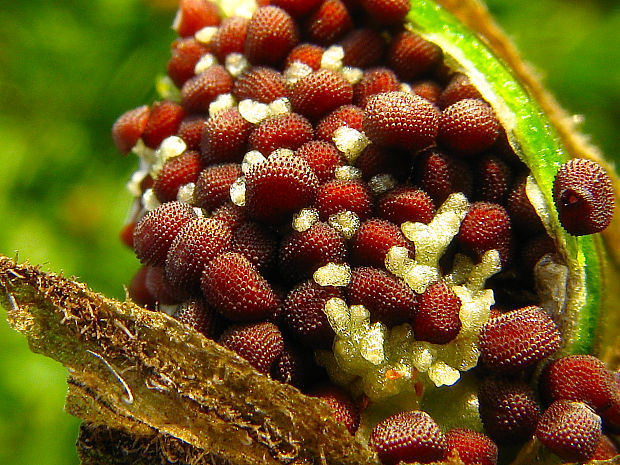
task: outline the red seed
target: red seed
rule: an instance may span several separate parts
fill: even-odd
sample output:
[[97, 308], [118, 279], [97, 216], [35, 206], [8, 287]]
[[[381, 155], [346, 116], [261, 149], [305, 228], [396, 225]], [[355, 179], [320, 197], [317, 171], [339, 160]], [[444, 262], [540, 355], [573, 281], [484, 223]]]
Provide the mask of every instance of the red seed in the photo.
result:
[[231, 249], [232, 245], [232, 233], [229, 227], [222, 222], [211, 218], [198, 217], [187, 222], [179, 231], [168, 252], [165, 267], [166, 277], [175, 288], [188, 292], [193, 295], [199, 295], [201, 274], [206, 264], [218, 255]]
[[399, 90], [400, 86], [400, 82], [394, 73], [387, 68], [373, 68], [365, 71], [363, 77], [354, 87], [354, 95], [353, 102], [361, 107], [365, 107], [368, 100], [371, 96], [379, 93]]
[[245, 359], [257, 370], [261, 373], [268, 374], [273, 364], [280, 355], [284, 347], [284, 343], [282, 335], [277, 326], [269, 322], [259, 322], [253, 323], [234, 325], [228, 328], [221, 336], [218, 341], [220, 345], [232, 350]]
[[159, 201], [163, 203], [176, 200], [179, 188], [183, 185], [196, 181], [202, 168], [200, 154], [196, 151], [186, 151], [186, 152], [179, 156], [169, 160], [164, 164], [155, 181], [153, 189]]
[[407, 14], [410, 8], [410, 0], [361, 0], [361, 4], [371, 18], [382, 25], [390, 25], [402, 21]]
[[290, 67], [295, 62], [300, 62], [309, 66], [316, 71], [321, 67], [321, 62], [324, 48], [316, 44], [304, 43], [295, 47], [288, 55], [285, 62], [285, 68]]
[[476, 202], [471, 205], [469, 210], [461, 224], [457, 238], [458, 242], [467, 249], [472, 251], [479, 256], [485, 252], [492, 249], [498, 250], [503, 266], [510, 261], [512, 254], [512, 244], [510, 218], [506, 210], [501, 205], [484, 202]]
[[186, 145], [188, 151], [191, 150], [199, 150], [201, 142], [203, 130], [207, 121], [207, 119], [199, 115], [189, 115], [181, 123], [178, 129], [177, 134], [178, 137], [182, 138]]
[[317, 124], [316, 131], [316, 139], [328, 142], [332, 142], [333, 133], [339, 128], [344, 126], [361, 131], [364, 114], [363, 110], [361, 108], [354, 105], [343, 105], [326, 116]]
[[413, 257], [415, 249], [413, 244], [406, 240], [399, 227], [389, 221], [378, 219], [369, 219], [362, 223], [357, 233], [352, 240], [350, 248], [350, 258], [353, 265], [361, 266], [359, 265], [381, 268], [385, 268], [385, 258], [391, 247], [404, 247], [410, 250]]
[[438, 143], [459, 155], [469, 155], [481, 152], [489, 148], [496, 140], [500, 131], [500, 123], [492, 108], [482, 100], [476, 99], [464, 99], [457, 102], [444, 109], [441, 114], [437, 139]]
[[209, 46], [214, 56], [218, 59], [220, 63], [224, 63], [227, 55], [234, 53], [243, 53], [244, 49], [249, 19], [237, 16], [233, 16], [224, 19], [216, 32], [211, 39]]
[[128, 247], [133, 249], [133, 236], [136, 224], [133, 220], [123, 226], [119, 234], [119, 238], [120, 238], [122, 243]]
[[517, 444], [530, 439], [534, 432], [540, 415], [540, 410], [534, 392], [525, 382], [500, 378], [485, 378], [480, 385], [478, 395], [480, 416], [486, 433], [496, 442], [502, 444]]
[[208, 263], [202, 274], [201, 284], [202, 290], [208, 304], [225, 317], [234, 321], [254, 321], [264, 319], [273, 315], [278, 305], [278, 300], [270, 285], [260, 274], [248, 259], [239, 253], [231, 252], [226, 252], [219, 255]]
[[329, 217], [333, 214], [344, 211], [350, 211], [356, 214], [362, 221], [366, 219], [371, 215], [372, 209], [372, 201], [369, 192], [363, 183], [349, 180], [334, 180], [321, 185], [317, 191], [315, 207], [319, 212], [322, 221], [327, 221]]
[[462, 160], [436, 150], [430, 150], [416, 158], [416, 165], [413, 171], [416, 173], [417, 183], [421, 188], [431, 196], [437, 206], [439, 206], [447, 199], [450, 194], [460, 192], [470, 198], [472, 191], [473, 177], [469, 165]]
[[294, 386], [300, 389], [306, 386], [306, 385], [312, 377], [312, 372], [318, 368], [314, 362], [314, 357], [313, 353], [298, 345], [285, 340], [283, 351], [272, 366], [271, 373], [272, 379]]
[[458, 73], [451, 78], [449, 83], [442, 93], [439, 99], [439, 107], [443, 109], [463, 99], [482, 99], [482, 97], [478, 90], [473, 86], [466, 75]]
[[583, 462], [588, 460], [595, 452], [601, 437], [601, 419], [593, 410], [584, 403], [565, 400], [557, 400], [542, 415], [536, 429], [536, 437], [548, 448], [563, 460], [570, 462]]
[[429, 286], [422, 295], [418, 296], [418, 309], [414, 317], [413, 324], [413, 328], [416, 340], [420, 340], [430, 342], [434, 344], [446, 344], [455, 338], [458, 334], [462, 326], [459, 316], [461, 305], [461, 300], [450, 287], [443, 282], [439, 281]]
[[494, 155], [486, 155], [476, 163], [476, 198], [481, 201], [497, 203], [503, 203], [508, 194], [511, 180], [511, 171], [507, 164]]
[[170, 101], [156, 102], [152, 105], [150, 115], [142, 136], [145, 145], [151, 148], [157, 148], [164, 139], [172, 135], [176, 134], [178, 128], [186, 114], [184, 109], [179, 105]]
[[531, 273], [540, 259], [545, 255], [549, 254], [553, 254], [557, 252], [555, 241], [545, 233], [543, 233], [528, 240], [522, 247], [521, 253], [520, 255], [522, 267], [526, 272]]
[[331, 262], [336, 263], [345, 263], [347, 251], [341, 235], [333, 228], [326, 223], [318, 222], [304, 232], [293, 232], [284, 238], [280, 245], [278, 259], [279, 269], [283, 279], [289, 282], [297, 282], [310, 277], [318, 268], [326, 265]]
[[364, 131], [371, 141], [381, 146], [393, 148], [400, 148], [411, 151], [416, 151], [434, 144], [440, 117], [439, 112], [431, 103], [418, 96], [399, 91], [380, 93], [370, 97], [367, 102], [363, 124]]
[[182, 105], [190, 112], [208, 112], [210, 104], [221, 94], [229, 93], [233, 87], [233, 80], [224, 67], [219, 65], [212, 65], [200, 74], [186, 81], [181, 90]]
[[249, 136], [254, 127], [251, 123], [244, 119], [236, 108], [229, 108], [218, 112], [207, 120], [202, 134], [201, 149], [204, 165], [215, 163], [230, 162], [230, 161], [241, 162], [246, 151]]
[[302, 114], [312, 120], [317, 120], [332, 111], [340, 107], [351, 103], [353, 96], [353, 89], [351, 84], [347, 81], [343, 75], [327, 69], [321, 69], [310, 74], [298, 80], [292, 89], [290, 97], [291, 103], [295, 111]]
[[389, 46], [387, 60], [390, 67], [398, 76], [402, 81], [412, 81], [433, 72], [443, 60], [443, 52], [438, 46], [409, 31], [403, 31], [394, 36]]
[[247, 211], [250, 218], [266, 223], [277, 224], [290, 220], [292, 214], [313, 203], [318, 187], [318, 179], [306, 161], [298, 157], [285, 155], [276, 155], [269, 158], [264, 162], [253, 165], [246, 175], [246, 193], [245, 198]]
[[232, 185], [242, 174], [241, 164], [236, 163], [227, 163], [229, 164], [213, 165], [203, 170], [198, 177], [194, 191], [195, 203], [198, 207], [202, 208], [210, 212], [227, 202], [230, 201], [230, 189]]
[[310, 41], [323, 45], [329, 45], [335, 42], [341, 37], [353, 28], [353, 21], [345, 4], [339, 0], [324, 0], [318, 8], [309, 17], [305, 25], [305, 31]]
[[511, 221], [514, 226], [521, 234], [530, 235], [538, 234], [544, 232], [544, 227], [540, 218], [530, 201], [526, 192], [527, 176], [523, 175], [517, 179], [513, 187], [508, 196], [506, 204], [511, 217]]
[[196, 64], [202, 56], [209, 52], [209, 48], [192, 37], [187, 38], [181, 38], [174, 41], [172, 45], [172, 55], [167, 65], [167, 73], [178, 88], [182, 87], [184, 83], [195, 75], [194, 70]]
[[173, 316], [182, 323], [209, 338], [212, 339], [217, 335], [222, 324], [221, 318], [201, 300], [191, 300], [182, 304]]
[[234, 231], [248, 220], [247, 212], [245, 208], [237, 206], [231, 202], [226, 202], [213, 211], [212, 218], [217, 219], [225, 223], [230, 229]]
[[133, 277], [128, 287], [128, 293], [131, 300], [137, 305], [151, 309], [155, 309], [156, 301], [152, 295], [148, 290], [146, 286], [146, 277], [150, 267], [142, 266]]
[[412, 91], [417, 95], [429, 101], [435, 105], [438, 103], [442, 90], [440, 86], [435, 81], [427, 80], [423, 80], [412, 83]]
[[196, 216], [191, 206], [182, 202], [174, 201], [165, 203], [150, 212], [137, 223], [134, 233], [134, 249], [139, 260], [146, 265], [161, 266], [165, 265], [166, 256], [172, 242], [184, 224]]
[[122, 154], [127, 154], [139, 140], [144, 132], [150, 115], [150, 108], [145, 105], [129, 111], [120, 116], [115, 122], [112, 129], [112, 137], [117, 148]]
[[411, 170], [411, 154], [400, 150], [396, 150], [378, 146], [374, 144], [371, 144], [364, 149], [355, 162], [356, 166], [361, 170], [363, 179], [367, 181], [376, 175], [383, 174], [389, 174], [398, 180], [404, 181], [409, 177]]
[[251, 99], [263, 103], [269, 103], [279, 98], [287, 96], [288, 92], [284, 76], [279, 72], [273, 69], [261, 66], [257, 66], [249, 69], [240, 76], [235, 83], [232, 93], [237, 100]]
[[435, 214], [435, 207], [432, 200], [428, 194], [420, 189], [402, 187], [393, 190], [389, 192], [381, 198], [377, 207], [377, 215], [381, 218], [398, 225], [408, 221], [411, 222], [419, 222], [427, 224], [432, 220]]
[[309, 13], [320, 4], [322, 0], [271, 0], [270, 4], [281, 8], [285, 10], [292, 16], [295, 18], [301, 17]]
[[244, 50], [247, 58], [252, 64], [263, 64], [273, 66], [280, 64], [299, 41], [299, 34], [294, 20], [286, 11], [275, 6], [266, 6], [256, 10], [251, 19], [248, 26]]
[[582, 402], [587, 404], [600, 414], [611, 406], [616, 395], [616, 385], [614, 376], [608, 371], [603, 362], [591, 355], [571, 355], [554, 360], [545, 370], [545, 374], [541, 378], [542, 389], [547, 393], [552, 401], [563, 399]]
[[590, 460], [609, 460], [617, 456], [620, 452], [617, 446], [612, 440], [609, 436], [602, 435], [600, 440], [594, 453], [590, 458]]
[[335, 287], [321, 287], [312, 280], [308, 280], [301, 283], [291, 290], [286, 298], [282, 316], [293, 337], [300, 343], [316, 348], [331, 348], [335, 334], [324, 311], [325, 304], [331, 298], [342, 298], [341, 291]]
[[210, 26], [216, 26], [220, 23], [220, 19], [217, 7], [214, 3], [208, 0], [180, 0], [179, 10], [176, 18], [174, 27], [180, 37], [184, 37], [192, 35], [202, 28]]
[[174, 305], [180, 303], [188, 297], [187, 294], [173, 286], [165, 276], [165, 271], [163, 267], [156, 267], [148, 266], [145, 281], [145, 286], [148, 292], [152, 297], [154, 303], [161, 305]]
[[431, 462], [443, 460], [447, 453], [447, 443], [446, 438], [436, 423], [426, 412], [418, 411], [406, 411], [391, 416], [378, 423], [372, 431], [369, 442], [369, 446], [377, 451], [379, 458], [384, 465], [395, 465], [401, 462]]
[[368, 68], [372, 66], [377, 66], [382, 60], [386, 47], [385, 41], [378, 32], [371, 29], [355, 29], [345, 36], [340, 44], [343, 48], [345, 55], [343, 59], [343, 65], [361, 68]]
[[247, 222], [235, 229], [232, 245], [232, 250], [245, 256], [256, 268], [259, 272], [264, 273], [272, 268], [274, 264], [277, 252], [278, 240], [277, 236], [270, 230], [260, 224], [252, 222]]
[[551, 355], [560, 347], [561, 335], [555, 323], [540, 307], [530, 306], [508, 312], [489, 320], [483, 327], [480, 333], [480, 341], [481, 361], [492, 370], [503, 372], [515, 372], [532, 365]]
[[446, 437], [448, 445], [448, 450], [452, 452], [456, 451], [461, 461], [464, 465], [497, 465], [498, 457], [498, 449], [496, 444], [487, 436], [473, 430], [456, 428], [446, 433]]
[[327, 404], [333, 411], [333, 415], [336, 421], [344, 425], [350, 434], [354, 435], [359, 426], [360, 420], [360, 412], [349, 395], [342, 389], [335, 386], [327, 385], [312, 390], [308, 395], [318, 398]]
[[308, 120], [302, 116], [296, 113], [288, 113], [281, 115], [272, 117], [260, 123], [251, 133], [249, 139], [249, 145], [251, 149], [260, 151], [264, 156], [268, 156], [272, 151], [281, 148], [296, 150], [304, 144], [312, 140], [314, 131], [312, 126]]
[[306, 161], [317, 176], [319, 183], [323, 183], [333, 178], [336, 168], [343, 165], [343, 160], [335, 146], [331, 143], [315, 140], [306, 143], [299, 148], [296, 152], [296, 156], [300, 157]]
[[417, 308], [416, 295], [407, 285], [404, 281], [378, 268], [365, 267], [353, 268], [351, 279], [347, 289], [348, 301], [349, 305], [359, 304], [364, 305], [370, 313], [372, 321], [379, 321], [391, 326], [407, 322], [411, 322]]
[[560, 167], [554, 181], [553, 195], [560, 221], [565, 230], [571, 235], [578, 236], [598, 233], [606, 229], [612, 220], [614, 208], [614, 191], [611, 179], [602, 167], [594, 161], [583, 159], [573, 159]]

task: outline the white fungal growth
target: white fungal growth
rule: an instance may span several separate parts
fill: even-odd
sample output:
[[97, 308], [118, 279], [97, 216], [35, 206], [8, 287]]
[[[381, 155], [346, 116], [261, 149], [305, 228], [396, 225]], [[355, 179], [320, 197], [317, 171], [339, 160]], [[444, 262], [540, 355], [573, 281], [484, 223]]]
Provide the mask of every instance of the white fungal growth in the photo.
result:
[[150, 174], [148, 169], [140, 169], [132, 174], [131, 179], [127, 182], [126, 187], [127, 189], [133, 197], [139, 197], [143, 194], [141, 186], [146, 177]]

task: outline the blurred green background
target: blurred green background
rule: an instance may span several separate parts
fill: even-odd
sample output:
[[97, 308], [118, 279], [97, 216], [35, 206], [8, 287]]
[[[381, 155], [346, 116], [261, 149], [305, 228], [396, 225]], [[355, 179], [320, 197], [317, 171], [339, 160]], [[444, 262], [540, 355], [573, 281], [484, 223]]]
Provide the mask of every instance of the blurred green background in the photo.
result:
[[[96, 290], [121, 299], [125, 295], [121, 284], [128, 282], [137, 265], [132, 253], [119, 244], [118, 233], [130, 203], [123, 186], [135, 166], [135, 159], [121, 157], [114, 149], [108, 132], [117, 115], [154, 99], [153, 78], [164, 71], [173, 34], [169, 27], [174, 13], [153, 7], [144, 0], [91, 0], [87, 2], [30, 0], [26, 2], [4, 2], [0, 8], [0, 156], [0, 216], [6, 226], [0, 229], [0, 252], [78, 277]], [[620, 158], [618, 136], [620, 120], [620, 6], [618, 1], [588, 0], [489, 0], [489, 6], [527, 59], [534, 64], [564, 106], [572, 112], [586, 116], [583, 128], [610, 157]], [[65, 371], [59, 364], [30, 352], [24, 339], [9, 328], [3, 315], [0, 319], [0, 463], [20, 465], [67, 465], [79, 463], [73, 448], [79, 422], [63, 412]]]

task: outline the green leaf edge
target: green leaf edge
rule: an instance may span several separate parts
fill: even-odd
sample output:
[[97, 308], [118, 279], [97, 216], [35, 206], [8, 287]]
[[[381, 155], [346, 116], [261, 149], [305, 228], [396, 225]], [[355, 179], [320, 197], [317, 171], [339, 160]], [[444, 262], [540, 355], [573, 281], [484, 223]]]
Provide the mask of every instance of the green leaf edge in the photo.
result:
[[603, 278], [603, 245], [599, 235], [576, 237], [569, 235], [561, 226], [554, 205], [552, 194], [554, 178], [560, 165], [571, 159], [558, 134], [538, 103], [519, 82], [508, 66], [490, 50], [482, 40], [467, 28], [452, 14], [432, 1], [424, 0], [413, 0], [406, 20], [413, 31], [441, 47], [448, 60], [454, 62], [470, 79], [498, 114], [506, 130], [510, 142], [516, 152], [529, 167], [532, 175], [541, 189], [549, 209], [551, 233], [563, 251], [570, 271], [565, 317], [564, 344], [561, 351], [562, 355], [578, 353], [593, 353], [595, 349], [601, 310]]

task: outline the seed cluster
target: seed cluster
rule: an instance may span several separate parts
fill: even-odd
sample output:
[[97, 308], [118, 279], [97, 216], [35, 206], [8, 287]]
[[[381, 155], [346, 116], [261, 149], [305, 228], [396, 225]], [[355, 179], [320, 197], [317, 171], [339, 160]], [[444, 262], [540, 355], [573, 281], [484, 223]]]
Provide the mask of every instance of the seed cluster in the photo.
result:
[[[209, 0], [181, 0], [168, 72], [166, 99], [122, 114], [111, 129], [120, 153], [136, 152], [141, 164], [128, 186], [135, 197], [135, 209], [121, 236], [143, 264], [129, 287], [131, 297], [141, 306], [164, 311], [244, 358], [260, 372], [325, 401], [351, 434], [355, 434], [362, 417], [368, 418], [365, 433], [384, 464], [437, 461], [457, 456], [465, 463], [497, 464], [498, 445], [521, 443], [535, 435], [551, 450], [566, 460], [584, 460], [617, 452], [605, 433], [620, 426], [620, 398], [617, 381], [595, 357], [560, 358], [548, 364], [540, 378], [541, 399], [533, 388], [535, 367], [552, 357], [562, 343], [562, 331], [536, 296], [534, 270], [542, 256], [564, 266], [528, 197], [529, 171], [510, 147], [497, 114], [466, 76], [448, 69], [441, 49], [403, 26], [410, 2], [403, 0], [273, 0], [254, 5], [249, 14], [222, 18]], [[614, 205], [607, 176], [597, 164], [577, 159], [559, 169], [553, 193], [563, 226], [573, 235], [597, 233], [609, 223]], [[424, 411], [425, 394], [455, 383], [465, 375], [480, 405], [478, 420], [484, 432], [461, 428], [445, 429]], [[397, 396], [406, 400], [398, 413], [393, 411]]]

